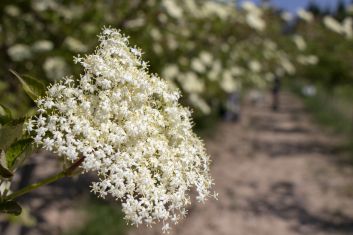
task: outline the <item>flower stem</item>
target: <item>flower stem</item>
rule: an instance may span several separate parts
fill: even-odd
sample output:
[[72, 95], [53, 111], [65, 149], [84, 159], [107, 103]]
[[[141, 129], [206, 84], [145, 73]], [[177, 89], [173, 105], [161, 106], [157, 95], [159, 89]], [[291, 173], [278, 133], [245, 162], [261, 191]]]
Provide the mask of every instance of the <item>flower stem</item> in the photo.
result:
[[13, 193], [5, 198], [6, 201], [10, 201], [15, 199], [16, 198], [34, 190], [40, 187], [54, 182], [62, 178], [72, 176], [72, 174], [82, 163], [85, 157], [81, 157], [68, 168], [59, 173], [45, 179], [36, 183], [28, 185], [21, 189]]

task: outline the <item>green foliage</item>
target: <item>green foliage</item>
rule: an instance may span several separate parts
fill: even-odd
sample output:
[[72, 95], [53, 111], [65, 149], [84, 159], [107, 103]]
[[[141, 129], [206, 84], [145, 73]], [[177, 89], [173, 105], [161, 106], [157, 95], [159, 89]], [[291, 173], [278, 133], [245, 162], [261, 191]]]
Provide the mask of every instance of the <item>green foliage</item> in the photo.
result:
[[0, 125], [3, 125], [11, 121], [12, 119], [12, 115], [10, 110], [4, 106], [3, 107], [0, 103]]
[[127, 230], [126, 221], [123, 220], [123, 214], [119, 206], [115, 203], [108, 203], [100, 200], [92, 199], [85, 206], [86, 210], [89, 215], [89, 218], [84, 225], [84, 226], [76, 230], [65, 233], [65, 235], [101, 235], [103, 230], [105, 235], [121, 235], [125, 234]]
[[315, 16], [322, 15], [322, 13], [323, 13], [321, 8], [320, 7], [317, 2], [309, 2], [309, 3], [306, 9], [315, 15]]
[[20, 82], [24, 90], [31, 99], [34, 100], [38, 99], [41, 96], [45, 94], [45, 91], [46, 87], [43, 82], [33, 77], [29, 76], [24, 76], [22, 77], [12, 70], [9, 71], [20, 81]]
[[[319, 60], [318, 64], [314, 66], [308, 66], [300, 67], [297, 77], [306, 79], [318, 84], [325, 86], [326, 91], [330, 92], [338, 86], [347, 85], [353, 86], [353, 73], [352, 69], [353, 53], [351, 49], [353, 45], [353, 41], [352, 38], [348, 38], [344, 35], [332, 31], [323, 24], [323, 16], [318, 16], [315, 21], [308, 25], [299, 25], [296, 32], [304, 37], [307, 43], [307, 48], [308, 52], [317, 56]], [[338, 9], [341, 19], [345, 18], [349, 15], [342, 7], [342, 3], [338, 3]], [[338, 21], [340, 25], [344, 22]]]
[[352, 78], [351, 76], [350, 65], [341, 59], [334, 56], [330, 56], [327, 52], [320, 52], [318, 65], [305, 68], [302, 72], [302, 76], [317, 83], [319, 79], [320, 83], [330, 89], [341, 84], [349, 83]]
[[1, 128], [0, 126], [0, 149], [6, 150], [4, 149], [6, 149], [15, 141], [21, 137], [23, 133], [23, 123], [19, 123], [11, 124], [13, 123], [9, 123], [5, 125], [4, 124]]
[[3, 166], [2, 165], [1, 163], [0, 166], [0, 176], [4, 178], [11, 178], [13, 175], [13, 173]]
[[330, 101], [329, 97], [319, 93], [318, 96], [304, 98], [304, 102], [308, 110], [313, 114], [315, 119], [317, 123], [324, 126], [328, 128], [336, 133], [346, 133], [352, 131], [352, 126], [353, 120], [346, 117], [343, 113], [339, 112], [338, 107]]
[[[304, 83], [296, 81], [296, 82], [289, 85], [294, 93], [300, 96], [304, 102], [306, 109], [310, 112], [317, 123], [338, 134], [353, 135], [353, 109], [351, 105], [352, 96], [348, 93], [353, 93], [353, 89], [352, 87], [336, 87], [336, 89], [331, 91], [327, 91], [328, 88], [316, 84], [317, 94], [314, 96], [303, 96], [301, 89]], [[342, 88], [343, 88], [347, 91], [342, 92]]]
[[[1, 123], [0, 128], [0, 179], [1, 187], [8, 187], [6, 186], [8, 179], [10, 183], [13, 176], [15, 168], [24, 161], [29, 152], [31, 148], [32, 140], [28, 138], [23, 138], [23, 126], [24, 118], [19, 118], [15, 119], [13, 118], [10, 110], [4, 106], [0, 106], [0, 119]], [[22, 210], [20, 206], [17, 202], [12, 200], [8, 200], [0, 195], [0, 213], [3, 213], [16, 216], [21, 214]], [[5, 191], [0, 193], [6, 193], [7, 189], [5, 188]]]
[[10, 146], [6, 151], [5, 156], [8, 168], [10, 169], [14, 168], [15, 164], [22, 161], [26, 154], [26, 152], [28, 152], [31, 147], [32, 141], [32, 139], [27, 138], [25, 139], [21, 139], [17, 141], [10, 145]]
[[303, 100], [306, 109], [312, 116], [315, 122], [332, 134], [341, 138], [344, 141], [338, 145], [336, 150], [340, 152], [340, 155], [343, 155], [347, 157], [346, 162], [353, 165], [353, 109], [352, 105], [353, 95], [353, 87], [345, 86], [341, 86], [337, 87], [333, 90], [327, 90], [330, 89], [324, 86], [317, 85], [317, 95], [309, 97], [302, 94], [301, 89], [303, 83], [297, 81], [297, 82], [289, 84], [289, 88]]
[[22, 206], [22, 211], [20, 215], [10, 214], [9, 214], [6, 216], [10, 222], [15, 224], [23, 226], [28, 228], [29, 227], [33, 227], [37, 225], [37, 221], [35, 217], [32, 215], [31, 214], [29, 208], [23, 207]]
[[346, 5], [344, 1], [342, 0], [338, 0], [337, 3], [336, 9], [334, 14], [336, 18], [340, 19], [338, 20], [343, 20], [345, 18], [346, 14]]
[[0, 202], [0, 212], [3, 213], [16, 215], [20, 215], [22, 211], [22, 209], [18, 203], [14, 201], [8, 201], [4, 202]]

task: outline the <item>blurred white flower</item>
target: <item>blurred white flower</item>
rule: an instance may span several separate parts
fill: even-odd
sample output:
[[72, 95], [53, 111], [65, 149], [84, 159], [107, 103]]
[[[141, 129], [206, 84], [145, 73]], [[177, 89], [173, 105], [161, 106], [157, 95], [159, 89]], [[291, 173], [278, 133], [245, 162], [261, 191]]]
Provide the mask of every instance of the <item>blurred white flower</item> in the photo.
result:
[[212, 1], [205, 1], [202, 7], [201, 11], [204, 13], [205, 17], [209, 17], [211, 15], [215, 15], [222, 19], [226, 19], [229, 15], [228, 6], [227, 6], [224, 4], [218, 2]]
[[299, 55], [297, 58], [298, 63], [305, 65], [316, 65], [319, 61], [318, 57], [314, 55]]
[[[74, 19], [78, 19], [81, 18], [84, 12], [84, 8], [80, 5], [75, 4], [72, 4], [68, 5], [58, 5], [55, 9], [56, 12], [60, 15], [67, 21], [69, 22]], [[106, 16], [109, 16], [107, 13]]]
[[43, 69], [45, 72], [46, 76], [52, 80], [58, 80], [62, 78], [68, 74], [68, 66], [64, 59], [60, 57], [50, 57], [46, 59], [43, 65]]
[[274, 41], [270, 40], [264, 40], [264, 42], [263, 42], [266, 49], [274, 51], [278, 49], [276, 48], [278, 48], [276, 43]]
[[[11, 190], [10, 188], [11, 184], [11, 180], [10, 179], [0, 178], [0, 198], [3, 198], [11, 194]], [[5, 155], [5, 151], [1, 150], [0, 151], [0, 163], [3, 167], [7, 168], [8, 166]]]
[[166, 14], [162, 13], [161, 12], [158, 16], [158, 19], [161, 23], [166, 24], [168, 22], [168, 18]]
[[200, 79], [198, 77], [195, 73], [191, 72], [188, 72], [184, 74], [179, 74], [179, 76], [177, 78], [178, 80], [181, 84], [182, 88], [185, 92], [190, 94], [193, 93], [201, 93], [204, 91], [205, 87], [205, 86], [204, 82]]
[[10, 57], [12, 60], [17, 62], [25, 60], [31, 58], [32, 54], [29, 46], [28, 46], [24, 44], [16, 44], [8, 48], [7, 52]]
[[271, 82], [272, 82], [275, 77], [275, 75], [273, 73], [269, 72], [265, 74], [264, 77], [266, 81]]
[[178, 76], [179, 72], [178, 66], [174, 64], [170, 64], [172, 65], [166, 65], [164, 68], [162, 73], [163, 77], [169, 80], [173, 80]]
[[189, 13], [193, 13], [198, 12], [199, 8], [196, 2], [194, 1], [196, 0], [184, 0], [183, 3], [185, 4], [185, 8]]
[[179, 61], [180, 65], [185, 66], [186, 66], [190, 63], [189, 62], [188, 58], [187, 58], [183, 56], [179, 57], [178, 63]]
[[247, 14], [246, 17], [246, 21], [248, 25], [256, 30], [261, 31], [263, 31], [265, 29], [266, 25], [265, 21], [259, 16], [254, 14]]
[[150, 31], [151, 37], [156, 41], [160, 41], [162, 38], [162, 36], [159, 30], [160, 29], [154, 28], [153, 27]]
[[251, 60], [248, 64], [248, 66], [252, 72], [253, 72], [257, 73], [261, 71], [262, 67], [259, 61], [255, 60]]
[[275, 74], [275, 75], [279, 77], [283, 77], [285, 74], [285, 70], [283, 68], [279, 67], [277, 69], [276, 67]]
[[231, 69], [231, 72], [233, 76], [240, 76], [244, 74], [244, 72], [243, 68], [237, 66], [233, 66]]
[[93, 33], [97, 32], [98, 28], [97, 27], [94, 23], [84, 23], [82, 26], [82, 28], [86, 33], [93, 34]]
[[347, 38], [350, 39], [353, 37], [353, 21], [351, 17], [346, 17], [348, 18], [345, 18], [342, 24], [343, 30]]
[[237, 90], [239, 87], [238, 88], [238, 83], [236, 81], [233, 77], [230, 71], [225, 71], [222, 76], [222, 78], [220, 82], [220, 85], [223, 90], [228, 93], [230, 93]]
[[245, 1], [244, 3], [243, 1], [242, 7], [246, 12], [246, 21], [248, 25], [256, 30], [261, 31], [263, 31], [264, 30], [266, 26], [266, 22], [262, 19], [262, 10], [253, 3], [249, 1]]
[[307, 47], [307, 45], [304, 39], [301, 35], [294, 35], [292, 38], [295, 44], [300, 51], [304, 51]]
[[191, 68], [195, 71], [199, 73], [204, 73], [206, 69], [204, 65], [200, 59], [198, 58], [193, 58], [191, 62]]
[[209, 66], [211, 65], [213, 61], [213, 57], [211, 53], [204, 51], [202, 51], [199, 56], [200, 59], [204, 65]]
[[189, 99], [192, 105], [200, 110], [203, 114], [207, 115], [211, 113], [211, 109], [210, 107], [205, 100], [202, 99], [199, 95], [195, 94], [191, 94], [189, 97]]
[[32, 0], [31, 3], [32, 8], [37, 11], [45, 11], [49, 9], [57, 9], [58, 5], [54, 0]]
[[4, 7], [4, 12], [10, 16], [15, 17], [19, 16], [21, 13], [20, 9], [17, 6], [13, 5], [8, 5]]
[[222, 65], [220, 61], [218, 60], [216, 60], [212, 65], [211, 71], [208, 74], [208, 79], [211, 81], [217, 81], [215, 80], [220, 79], [220, 75], [222, 71]]
[[344, 30], [341, 24], [337, 20], [330, 16], [325, 16], [323, 20], [325, 26], [330, 30], [339, 34], [343, 33], [344, 31]]
[[79, 40], [70, 36], [65, 38], [64, 45], [66, 45], [71, 51], [76, 52], [83, 52], [87, 51], [87, 47]]
[[160, 43], [153, 43], [153, 44], [152, 48], [154, 52], [158, 55], [161, 55], [163, 53], [163, 49]]
[[281, 17], [283, 20], [288, 22], [293, 20], [294, 17], [292, 13], [286, 11], [282, 13], [281, 16]]
[[[166, 38], [167, 40], [167, 45], [170, 50], [176, 50], [178, 47], [178, 43], [174, 36], [175, 35], [169, 34], [168, 34]], [[191, 43], [193, 42], [188, 42]]]
[[262, 15], [262, 10], [253, 3], [254, 2], [248, 1], [244, 1], [241, 6], [244, 10], [251, 14], [258, 15], [258, 16]]
[[166, 10], [169, 15], [177, 19], [182, 18], [183, 16], [183, 11], [176, 2], [177, 1], [171, 0], [163, 0], [162, 3], [162, 4]]
[[317, 90], [315, 86], [311, 85], [306, 85], [304, 86], [303, 86], [302, 90], [302, 94], [305, 96], [312, 97], [316, 95], [317, 94]]
[[54, 46], [52, 42], [48, 40], [38, 40], [40, 41], [36, 41], [32, 46], [32, 50], [36, 52], [43, 52], [50, 51], [52, 50]]
[[11, 181], [7, 179], [0, 179], [0, 198], [3, 198], [9, 195], [10, 193], [11, 195], [10, 185], [11, 187]]
[[310, 12], [303, 9], [299, 9], [297, 12], [298, 17], [303, 20], [307, 22], [312, 22], [314, 18], [313, 14]]
[[294, 65], [290, 62], [288, 58], [282, 57], [280, 61], [280, 63], [282, 67], [288, 74], [293, 75], [296, 71], [296, 69]]
[[125, 27], [130, 28], [138, 28], [142, 26], [146, 23], [146, 19], [145, 19], [141, 17], [139, 18], [133, 19], [126, 22], [125, 21], [125, 25], [124, 23]]

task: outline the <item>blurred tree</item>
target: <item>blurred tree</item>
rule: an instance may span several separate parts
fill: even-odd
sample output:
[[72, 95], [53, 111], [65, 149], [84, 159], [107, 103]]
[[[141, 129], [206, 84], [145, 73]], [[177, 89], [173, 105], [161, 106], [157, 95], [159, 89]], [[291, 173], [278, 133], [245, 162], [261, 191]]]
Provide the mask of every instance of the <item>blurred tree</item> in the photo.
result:
[[343, 0], [339, 0], [337, 3], [336, 9], [334, 13], [335, 18], [336, 18], [340, 21], [341, 21], [345, 18], [346, 14], [346, 6], [344, 1]]
[[311, 1], [307, 4], [309, 5], [305, 8], [310, 12], [311, 12], [316, 16], [320, 16], [322, 15], [322, 11], [321, 8], [316, 1]]

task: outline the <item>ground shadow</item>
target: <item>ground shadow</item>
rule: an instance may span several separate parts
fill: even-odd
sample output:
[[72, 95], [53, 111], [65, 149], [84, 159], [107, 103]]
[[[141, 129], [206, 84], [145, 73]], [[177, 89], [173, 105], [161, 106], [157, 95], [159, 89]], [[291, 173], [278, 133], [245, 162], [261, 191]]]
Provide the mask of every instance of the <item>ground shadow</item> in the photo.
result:
[[309, 228], [312, 233], [313, 229], [316, 232], [324, 231], [338, 232], [346, 234], [353, 234], [353, 218], [347, 216], [340, 213], [329, 213], [313, 214], [306, 209], [307, 207], [295, 193], [295, 185], [290, 182], [279, 182], [272, 185], [270, 191], [266, 195], [262, 195], [255, 198], [248, 199], [249, 211], [257, 216], [262, 215], [271, 215], [286, 220], [291, 220], [297, 222], [292, 227], [293, 230], [304, 234]]
[[255, 140], [251, 142], [251, 144], [253, 151], [258, 152], [266, 153], [269, 157], [289, 157], [294, 156], [296, 157], [301, 156], [305, 156], [318, 153], [316, 154], [328, 155], [332, 154], [336, 152], [336, 147], [325, 144], [319, 141], [312, 140], [304, 142], [282, 141], [276, 141], [278, 142], [259, 140]]

